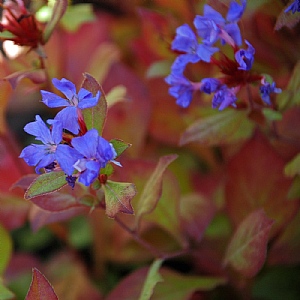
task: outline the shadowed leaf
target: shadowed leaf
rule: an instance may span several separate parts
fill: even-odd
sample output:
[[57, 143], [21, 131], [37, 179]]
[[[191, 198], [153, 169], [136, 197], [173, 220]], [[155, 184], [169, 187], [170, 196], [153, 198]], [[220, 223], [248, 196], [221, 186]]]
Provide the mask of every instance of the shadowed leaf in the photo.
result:
[[3, 285], [2, 279], [0, 277], [0, 299], [2, 300], [6, 300], [15, 299], [15, 295]]
[[60, 20], [65, 13], [67, 9], [68, 4], [68, 0], [56, 0], [52, 11], [52, 15], [44, 30], [43, 35], [43, 40], [45, 44], [49, 39], [53, 31]]
[[235, 109], [228, 109], [221, 112], [218, 111], [214, 112], [209, 116], [198, 120], [188, 127], [182, 135], [180, 139], [180, 145], [184, 145], [191, 142], [198, 142], [204, 145], [209, 146], [232, 143], [242, 139], [246, 139], [248, 137], [252, 134], [253, 127], [253, 123], [247, 118], [247, 112], [234, 110]]
[[12, 242], [11, 238], [9, 234], [5, 229], [5, 228], [0, 225], [0, 275], [2, 275], [6, 268], [11, 256], [12, 248]]
[[145, 281], [144, 284], [139, 300], [150, 300], [153, 293], [153, 291], [157, 283], [164, 281], [158, 271], [163, 261], [161, 260], [157, 260], [155, 261], [154, 261], [149, 270]]
[[131, 205], [131, 201], [133, 197], [134, 197], [136, 193], [136, 189], [134, 184], [130, 183], [119, 182], [115, 182], [108, 180], [103, 186], [105, 193], [106, 214], [111, 218], [115, 217], [117, 213], [121, 212], [129, 214], [133, 214], [133, 209]]
[[81, 87], [84, 88], [89, 91], [95, 96], [99, 90], [101, 93], [101, 95], [96, 106], [89, 108], [85, 109], [82, 111], [86, 125], [88, 130], [94, 128], [98, 130], [100, 136], [102, 134], [103, 128], [105, 123], [107, 111], [107, 103], [104, 92], [102, 88], [95, 78], [88, 74], [89, 73], [84, 73], [85, 78], [83, 82]]
[[31, 184], [25, 193], [24, 198], [28, 200], [37, 196], [45, 195], [46, 194], [57, 191], [67, 184], [66, 180], [66, 176], [64, 172], [60, 171], [61, 172], [55, 172], [45, 173], [37, 177]]
[[19, 71], [11, 74], [5, 77], [4, 80], [8, 81], [14, 90], [16, 88], [19, 83], [22, 79], [26, 78], [30, 79], [33, 83], [40, 84], [45, 82], [46, 80], [46, 75], [45, 70], [39, 69], [37, 70], [23, 71]]
[[259, 209], [248, 215], [241, 223], [236, 230], [228, 246], [224, 261], [224, 265], [230, 264], [233, 268], [242, 274], [247, 277], [252, 277], [257, 274], [262, 267], [266, 259], [267, 245], [270, 231], [274, 221], [268, 218], [263, 210]]
[[56, 294], [55, 293], [53, 288], [49, 282], [42, 273], [35, 268], [33, 268], [33, 272], [32, 281], [28, 292], [26, 296], [25, 300], [58, 300], [58, 298]]
[[300, 154], [299, 154], [291, 160], [285, 167], [284, 172], [286, 176], [292, 177], [300, 174]]
[[162, 193], [162, 189], [163, 175], [165, 171], [169, 164], [177, 158], [177, 155], [168, 155], [160, 158], [158, 163], [150, 178], [148, 179], [141, 196], [136, 211], [136, 227], [138, 227], [141, 219], [143, 215], [151, 213], [155, 208], [160, 198]]

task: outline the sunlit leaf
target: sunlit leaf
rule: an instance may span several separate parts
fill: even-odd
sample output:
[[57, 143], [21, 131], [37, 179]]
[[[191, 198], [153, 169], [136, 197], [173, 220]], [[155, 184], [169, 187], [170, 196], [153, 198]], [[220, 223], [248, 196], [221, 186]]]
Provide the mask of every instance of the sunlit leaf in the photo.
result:
[[162, 60], [164, 61], [159, 61], [152, 64], [147, 71], [146, 75], [148, 78], [159, 77], [167, 76], [170, 72], [170, 70], [172, 62], [169, 60]]
[[0, 276], [4, 272], [10, 259], [12, 250], [12, 242], [11, 237], [4, 227], [3, 228], [0, 224]]
[[162, 277], [161, 276], [158, 271], [159, 271], [160, 268], [163, 261], [161, 260], [158, 260], [154, 261], [149, 270], [145, 281], [143, 287], [142, 291], [140, 295], [139, 300], [150, 300], [154, 289], [157, 284], [158, 283], [163, 281]]
[[108, 94], [107, 93], [106, 98], [108, 106], [109, 107], [110, 107], [119, 102], [124, 101], [127, 91], [125, 86], [121, 85], [118, 85], [110, 90]]
[[296, 155], [285, 167], [284, 171], [285, 175], [291, 177], [300, 174], [300, 154]]
[[54, 291], [53, 287], [51, 285], [44, 275], [38, 270], [34, 267], [33, 270], [32, 281], [30, 287], [26, 296], [25, 300], [58, 300], [58, 298]]
[[209, 116], [198, 120], [188, 127], [182, 135], [180, 139], [180, 146], [192, 142], [198, 142], [204, 145], [209, 146], [232, 143], [240, 140], [245, 139], [251, 135], [254, 127], [254, 125], [247, 117], [247, 112], [243, 111], [239, 111], [232, 109], [227, 109], [221, 112], [219, 111], [214, 112]]
[[131, 144], [125, 142], [119, 139], [112, 139], [114, 140], [110, 140], [110, 142], [113, 146], [117, 154], [117, 157], [121, 155], [127, 148], [131, 147]]
[[107, 110], [107, 103], [106, 99], [105, 94], [102, 88], [95, 78], [88, 74], [89, 73], [84, 73], [85, 78], [82, 84], [82, 88], [84, 88], [89, 91], [95, 96], [99, 90], [101, 93], [101, 95], [96, 106], [89, 108], [83, 110], [84, 121], [85, 121], [88, 130], [94, 128], [98, 130], [100, 136], [102, 133], [103, 129], [106, 118]]
[[105, 193], [106, 214], [113, 219], [117, 213], [121, 212], [129, 214], [133, 214], [133, 209], [131, 205], [131, 199], [135, 196], [136, 192], [135, 185], [131, 183], [115, 182], [108, 180], [103, 186]]
[[257, 274], [264, 264], [266, 257], [267, 244], [269, 237], [269, 233], [274, 222], [274, 221], [268, 218], [263, 210], [259, 209], [248, 215], [241, 223], [236, 230], [228, 246], [224, 260], [224, 265], [230, 264], [233, 268], [242, 274], [247, 277], [252, 277]]
[[45, 70], [39, 69], [35, 70], [19, 71], [18, 71], [11, 74], [5, 77], [4, 80], [8, 81], [14, 90], [16, 88], [19, 83], [22, 79], [26, 78], [30, 79], [33, 83], [40, 84], [45, 82], [46, 80], [46, 75]]
[[64, 172], [62, 171], [58, 171], [60, 172], [53, 172], [45, 173], [37, 177], [31, 184], [25, 193], [24, 198], [28, 200], [37, 196], [45, 195], [46, 194], [57, 191], [67, 184], [66, 180], [66, 176]]
[[[298, 62], [294, 67], [294, 69], [289, 81], [287, 88], [284, 90], [279, 94], [278, 95], [276, 99], [277, 104], [280, 111], [283, 111], [291, 107], [296, 105], [300, 105], [300, 99], [298, 95], [299, 95], [300, 89], [300, 61], [298, 61]], [[300, 14], [296, 14], [299, 15], [300, 17]]]
[[148, 180], [144, 188], [136, 209], [136, 226], [138, 227], [141, 219], [143, 215], [151, 213], [155, 208], [160, 198], [162, 193], [162, 189], [163, 175], [165, 171], [169, 164], [177, 158], [177, 155], [168, 155], [160, 158], [158, 163], [155, 169]]
[[43, 35], [43, 40], [45, 44], [49, 39], [53, 31], [62, 17], [65, 13], [67, 9], [68, 4], [68, 0], [56, 0], [52, 11], [52, 15], [44, 30]]

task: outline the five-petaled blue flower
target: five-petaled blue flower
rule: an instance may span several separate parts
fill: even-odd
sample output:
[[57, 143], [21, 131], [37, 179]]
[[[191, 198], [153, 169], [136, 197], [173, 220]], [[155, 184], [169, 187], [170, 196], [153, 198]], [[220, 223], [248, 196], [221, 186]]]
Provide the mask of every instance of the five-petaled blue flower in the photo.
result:
[[238, 63], [241, 66], [237, 69], [248, 71], [252, 68], [252, 65], [254, 61], [254, 57], [255, 51], [254, 47], [247, 41], [244, 42], [248, 45], [248, 49], [246, 50], [242, 49], [238, 50], [235, 54], [235, 58]]
[[72, 139], [71, 144], [78, 152], [82, 154], [82, 158], [78, 159], [74, 164], [74, 168], [80, 172], [78, 180], [80, 182], [87, 186], [89, 186], [98, 176], [101, 168], [104, 168], [109, 161], [113, 162], [120, 166], [120, 163], [114, 161], [117, 155], [115, 150], [112, 144], [99, 135], [96, 129], [92, 129], [80, 137], [76, 137]]
[[271, 105], [270, 94], [273, 93], [281, 93], [282, 90], [281, 89], [276, 87], [276, 83], [274, 82], [271, 84], [263, 79], [262, 81], [262, 85], [260, 87], [260, 91], [261, 97], [264, 102], [269, 105]]
[[77, 94], [75, 85], [71, 82], [64, 78], [60, 80], [54, 78], [52, 81], [53, 85], [66, 96], [67, 99], [61, 97], [53, 93], [47, 91], [41, 90], [42, 98], [42, 102], [51, 108], [60, 107], [65, 107], [56, 115], [55, 120], [61, 121], [64, 129], [66, 129], [75, 134], [78, 134], [79, 130], [78, 117], [78, 110], [92, 107], [96, 105], [99, 99], [100, 95], [100, 91], [99, 90], [94, 98], [92, 93], [82, 87]]
[[64, 144], [60, 144], [62, 140], [62, 123], [58, 120], [48, 120], [48, 124], [52, 125], [51, 131], [43, 121], [39, 115], [36, 116], [36, 121], [27, 124], [24, 128], [26, 132], [36, 137], [35, 139], [41, 141], [43, 144], [32, 144], [24, 148], [21, 153], [19, 157], [24, 159], [26, 163], [30, 166], [36, 166], [35, 171], [40, 174], [39, 170], [48, 166], [54, 162], [58, 163], [63, 171], [68, 175], [72, 174], [74, 170], [73, 164], [80, 158], [83, 156], [74, 149], [69, 146]]
[[299, 12], [300, 12], [300, 1], [298, 0], [294, 0], [296, 1], [292, 1], [294, 2], [286, 8], [284, 12], [286, 13], [290, 11], [294, 14], [296, 11]]

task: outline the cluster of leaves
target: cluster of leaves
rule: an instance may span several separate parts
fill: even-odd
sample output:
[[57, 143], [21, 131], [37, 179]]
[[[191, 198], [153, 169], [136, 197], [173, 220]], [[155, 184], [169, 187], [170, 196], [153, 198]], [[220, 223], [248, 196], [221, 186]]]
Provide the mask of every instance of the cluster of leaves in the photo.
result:
[[[4, 10], [9, 7], [16, 18], [12, 25], [39, 30], [34, 44], [29, 44], [26, 31], [14, 31], [3, 22], [0, 38], [5, 42], [11, 40], [21, 47], [19, 56], [13, 57], [8, 49], [0, 62], [1, 92], [0, 139], [0, 299], [7, 299], [165, 299], [299, 299], [300, 227], [300, 155], [299, 114], [300, 64], [298, 28], [299, 13], [284, 12], [293, 1], [249, 0], [239, 25], [243, 36], [256, 49], [252, 72], [259, 74], [270, 74], [283, 93], [272, 95], [270, 106], [263, 105], [256, 86], [248, 86], [239, 94], [240, 104], [218, 111], [211, 108], [210, 98], [196, 92], [189, 108], [178, 107], [168, 92], [168, 86], [164, 81], [176, 56], [170, 48], [177, 28], [186, 23], [191, 25], [196, 15], [201, 15], [206, 3], [225, 15], [231, 1], [127, 1], [122, 4], [112, 1], [93, 1], [95, 7], [87, 3], [74, 5], [66, 0], [58, 0], [45, 6], [43, 1], [31, 1], [31, 6], [25, 8], [21, 0], [4, 2]], [[100, 91], [102, 96], [97, 106], [82, 111], [87, 130], [94, 128], [113, 144], [123, 168], [114, 168], [109, 164], [90, 188], [76, 182], [74, 189], [67, 185], [64, 172], [58, 171], [37, 175], [19, 158], [20, 150], [18, 143], [30, 144], [22, 128], [35, 114], [52, 115], [51, 111], [40, 104], [40, 90], [51, 90], [50, 78], [67, 78], [95, 95]], [[185, 75], [195, 82], [207, 77], [220, 76], [215, 67], [201, 63], [187, 65]], [[224, 53], [230, 57], [232, 51], [224, 47]], [[12, 5], [22, 5], [19, 12]], [[18, 123], [10, 120], [15, 115]]]

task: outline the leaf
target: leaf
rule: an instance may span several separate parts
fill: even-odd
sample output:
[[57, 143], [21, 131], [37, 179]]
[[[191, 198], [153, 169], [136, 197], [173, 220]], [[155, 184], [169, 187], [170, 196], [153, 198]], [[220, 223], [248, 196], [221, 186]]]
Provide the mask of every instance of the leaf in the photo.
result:
[[299, 199], [300, 197], [300, 176], [296, 176], [293, 180], [293, 181], [288, 192], [288, 199]]
[[263, 115], [270, 121], [277, 121], [282, 120], [282, 114], [279, 112], [269, 108], [263, 108], [262, 111]]
[[3, 281], [0, 277], [0, 299], [2, 300], [6, 300], [15, 299], [15, 295], [8, 289], [3, 285]]
[[294, 157], [285, 167], [284, 172], [286, 176], [292, 177], [300, 174], [300, 153]]
[[0, 276], [3, 274], [7, 266], [11, 256], [12, 252], [12, 242], [11, 237], [4, 227], [3, 228], [0, 224]]
[[109, 91], [110, 92], [106, 95], [106, 99], [107, 101], [108, 107], [110, 107], [119, 102], [124, 101], [125, 95], [126, 97], [127, 90], [125, 86], [121, 85], [117, 85]]
[[37, 196], [45, 195], [49, 193], [57, 191], [67, 184], [66, 180], [66, 176], [64, 172], [62, 171], [58, 171], [60, 172], [55, 172], [45, 173], [37, 177], [31, 184], [25, 193], [24, 198], [28, 200]]
[[247, 112], [243, 111], [239, 111], [232, 109], [227, 109], [221, 112], [219, 111], [213, 112], [208, 117], [202, 118], [196, 121], [185, 130], [180, 139], [180, 145], [184, 145], [191, 142], [198, 142], [202, 144], [207, 146], [211, 146], [231, 143], [235, 142], [239, 140], [248, 138], [252, 133], [254, 125], [247, 117]]
[[39, 69], [38, 70], [34, 70], [20, 71], [15, 72], [3, 78], [5, 79], [2, 79], [8, 81], [13, 89], [16, 89], [17, 86], [22, 79], [26, 78], [30, 79], [33, 83], [40, 84], [45, 82], [46, 80], [46, 75], [45, 70]]
[[172, 63], [170, 60], [161, 60], [163, 61], [154, 62], [148, 69], [146, 73], [146, 77], [149, 78], [159, 77], [163, 77], [167, 76], [170, 72], [170, 70]]
[[227, 248], [224, 260], [224, 265], [230, 264], [235, 270], [247, 277], [252, 277], [256, 275], [262, 267], [265, 261], [266, 257], [267, 245], [270, 231], [274, 221], [268, 218], [263, 210], [264, 209], [258, 209], [247, 216], [241, 223], [236, 230]]
[[162, 282], [163, 280], [161, 276], [158, 272], [159, 268], [160, 268], [163, 261], [164, 260], [158, 259], [157, 258], [152, 264], [149, 270], [145, 281], [143, 287], [142, 291], [140, 295], [139, 300], [150, 300], [153, 293], [153, 291], [157, 283]]
[[95, 96], [99, 90], [101, 93], [101, 95], [98, 102], [96, 106], [89, 108], [85, 109], [82, 111], [86, 125], [88, 130], [94, 128], [98, 130], [100, 136], [101, 135], [102, 135], [103, 128], [105, 123], [107, 112], [107, 103], [106, 98], [104, 92], [102, 88], [95, 78], [88, 74], [89, 73], [84, 73], [84, 80], [81, 87], [84, 88], [89, 91]]
[[58, 300], [58, 298], [54, 291], [53, 287], [51, 285], [44, 275], [37, 269], [33, 268], [32, 272], [33, 272], [31, 285], [27, 294], [25, 300]]
[[67, 9], [68, 5], [68, 0], [56, 0], [52, 11], [52, 15], [43, 32], [43, 40], [45, 44], [49, 39], [53, 31], [58, 23], [65, 13]]
[[136, 209], [136, 214], [135, 225], [138, 229], [141, 218], [144, 216], [143, 215], [151, 213], [155, 208], [160, 198], [162, 193], [162, 189], [163, 175], [168, 165], [178, 157], [175, 153], [174, 155], [169, 155], [161, 157], [155, 169], [148, 180], [144, 188]]
[[112, 139], [114, 140], [110, 140], [110, 142], [113, 146], [117, 154], [117, 158], [118, 157], [128, 148], [131, 147], [131, 144], [125, 142], [119, 139]]
[[293, 70], [293, 72], [290, 78], [287, 88], [284, 90], [278, 95], [277, 96], [276, 100], [278, 107], [279, 111], [284, 111], [291, 107], [296, 105], [300, 105], [300, 98], [298, 97], [300, 90], [300, 61], [298, 61]]
[[108, 180], [103, 186], [105, 194], [106, 213], [110, 218], [114, 218], [117, 213], [121, 212], [129, 214], [133, 214], [133, 209], [131, 205], [131, 199], [135, 196], [136, 192], [135, 185], [131, 183], [115, 182]]

